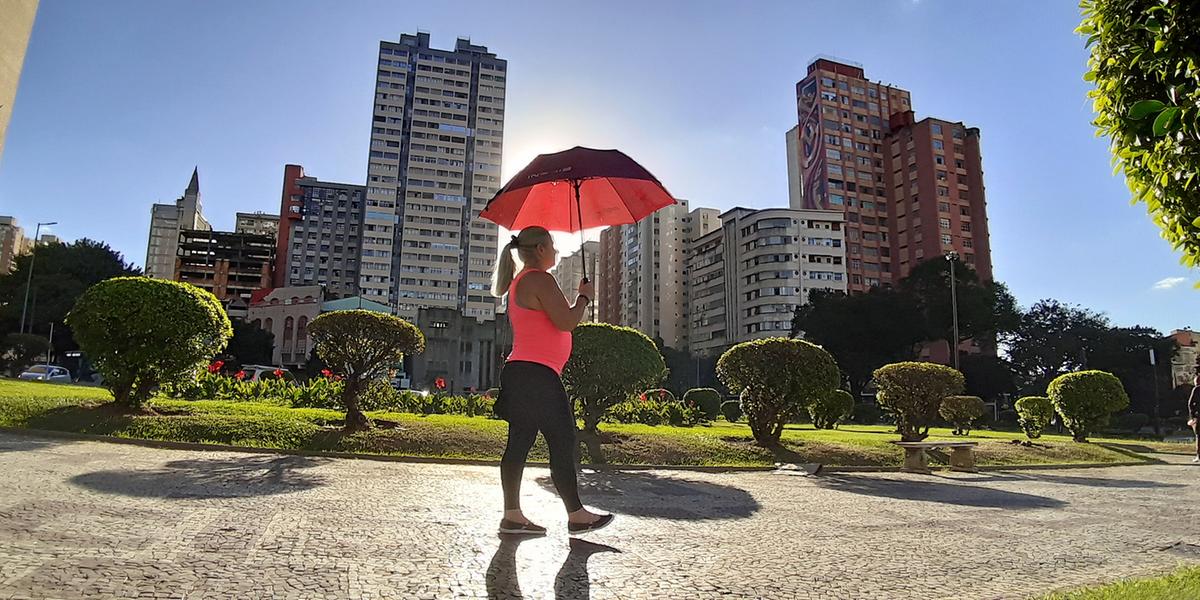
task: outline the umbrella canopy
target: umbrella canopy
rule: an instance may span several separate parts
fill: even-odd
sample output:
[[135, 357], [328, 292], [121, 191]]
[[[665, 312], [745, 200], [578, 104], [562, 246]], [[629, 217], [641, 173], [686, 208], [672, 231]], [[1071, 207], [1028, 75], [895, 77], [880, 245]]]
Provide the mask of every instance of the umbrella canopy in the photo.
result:
[[511, 230], [519, 230], [529, 226], [540, 226], [552, 231], [574, 232], [589, 228], [634, 223], [661, 208], [674, 204], [675, 200], [656, 178], [640, 165], [620, 151], [576, 147], [562, 152], [540, 155], [510, 180], [489, 202], [480, 216]]

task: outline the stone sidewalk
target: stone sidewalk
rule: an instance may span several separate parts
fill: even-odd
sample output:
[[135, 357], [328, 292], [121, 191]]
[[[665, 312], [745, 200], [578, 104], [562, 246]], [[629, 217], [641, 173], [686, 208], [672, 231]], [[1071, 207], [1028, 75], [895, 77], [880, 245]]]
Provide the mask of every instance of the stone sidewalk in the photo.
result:
[[500, 498], [496, 468], [166, 450], [0, 434], [0, 598], [591, 598], [666, 599], [729, 598], [961, 599], [1024, 598], [1052, 589], [1158, 572], [1200, 557], [1200, 469], [1182, 464], [1185, 456], [1161, 457], [1175, 463], [1155, 466], [959, 475], [839, 474], [811, 478], [769, 473], [600, 472], [583, 475], [585, 503], [621, 514], [615, 525], [587, 539], [606, 546], [568, 543], [560, 505], [550, 491], [545, 469], [528, 469], [524, 497], [528, 514], [552, 529], [550, 537], [503, 545], [495, 534]]

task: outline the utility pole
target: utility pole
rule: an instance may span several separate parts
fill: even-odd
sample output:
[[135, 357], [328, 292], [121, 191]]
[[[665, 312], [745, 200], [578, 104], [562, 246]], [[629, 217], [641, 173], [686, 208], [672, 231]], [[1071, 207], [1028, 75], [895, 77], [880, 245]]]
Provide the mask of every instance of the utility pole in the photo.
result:
[[958, 252], [950, 251], [945, 257], [950, 266], [950, 286], [952, 309], [952, 334], [953, 338], [949, 346], [953, 361], [953, 365], [956, 370], [960, 367], [958, 350], [959, 336], [958, 313], [956, 291], [955, 264], [958, 258]]
[[[25, 326], [33, 273], [36, 256], [36, 251], [40, 236], [40, 227], [44, 225], [49, 226], [58, 224], [56, 222], [38, 222], [35, 228], [35, 234], [33, 244], [33, 249], [30, 254], [30, 262], [25, 291], [19, 330], [22, 333], [26, 333]], [[29, 332], [32, 332], [32, 323], [30, 321]]]
[[1155, 350], [1152, 347], [1149, 351], [1149, 363], [1151, 367], [1151, 374], [1152, 378], [1154, 395], [1153, 416], [1154, 433], [1157, 437], [1162, 435], [1161, 427], [1159, 390], [1157, 381], [1156, 356]]

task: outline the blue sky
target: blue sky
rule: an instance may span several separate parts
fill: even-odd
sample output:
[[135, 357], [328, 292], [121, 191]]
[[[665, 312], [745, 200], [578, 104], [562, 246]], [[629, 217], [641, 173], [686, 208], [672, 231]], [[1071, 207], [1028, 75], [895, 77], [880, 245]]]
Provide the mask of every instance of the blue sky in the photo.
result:
[[1086, 52], [1072, 30], [1079, 20], [1075, 1], [1003, 2], [928, 0], [729, 2], [692, 1], [398, 2], [255, 1], [147, 2], [42, 0], [0, 166], [0, 214], [13, 214], [23, 223], [59, 220], [54, 232], [67, 240], [87, 236], [107, 241], [139, 265], [144, 260], [150, 203], [172, 201], [182, 193], [194, 165], [199, 165], [205, 213], [217, 228], [232, 228], [234, 211], [277, 211], [284, 163], [298, 163], [320, 179], [360, 183], [364, 180], [377, 43], [419, 29], [431, 32], [435, 47], [452, 47], [456, 36], [467, 36], [509, 60], [504, 172], [510, 176], [537, 153], [577, 145], [622, 148], [654, 172], [674, 194], [703, 207], [787, 205], [784, 132], [796, 122], [794, 86], [815, 54], [827, 54], [861, 62], [868, 76], [910, 90], [918, 116], [938, 116], [981, 128], [995, 272], [1026, 306], [1047, 296], [1105, 311], [1119, 325], [1143, 324], [1159, 328], [1200, 327], [1197, 275], [1182, 267], [1139, 206], [1130, 206], [1123, 180], [1112, 176], [1106, 142], [1094, 136], [1083, 74]]

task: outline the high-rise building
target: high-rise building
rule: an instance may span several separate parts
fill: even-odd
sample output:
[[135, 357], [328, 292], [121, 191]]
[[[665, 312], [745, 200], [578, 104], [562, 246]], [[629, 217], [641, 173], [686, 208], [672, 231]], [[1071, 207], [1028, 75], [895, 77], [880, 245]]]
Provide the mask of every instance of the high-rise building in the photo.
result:
[[175, 280], [193, 284], [214, 294], [219, 299], [227, 302], [237, 299], [247, 304], [256, 290], [271, 287], [271, 270], [274, 263], [275, 237], [270, 235], [185, 229], [179, 233], [178, 254], [174, 276]]
[[596, 312], [598, 321], [606, 323], [621, 324], [621, 309], [620, 294], [624, 268], [622, 241], [623, 235], [621, 227], [615, 226], [603, 229], [600, 234], [596, 286]]
[[286, 165], [282, 190], [273, 287], [324, 285], [327, 298], [344, 298], [358, 295], [359, 265], [364, 227], [366, 186], [326, 182], [307, 176], [300, 165]]
[[[551, 271], [568, 301], [573, 301], [578, 293], [578, 286], [585, 272], [592, 282], [596, 282], [598, 276], [600, 244], [598, 241], [587, 241], [582, 244], [582, 257], [579, 250], [561, 258], [558, 263]], [[585, 320], [591, 320], [596, 309], [592, 308], [585, 316]]]
[[928, 258], [940, 258], [953, 251], [984, 280], [992, 280], [989, 233], [980, 154], [979, 129], [930, 117], [915, 123], [912, 110], [892, 115], [890, 132], [885, 137], [885, 167], [889, 174], [892, 197], [888, 210], [892, 233], [891, 242], [893, 272], [901, 279], [918, 263]]
[[788, 180], [789, 206], [793, 208], [798, 208], [803, 206], [802, 170], [800, 164], [801, 154], [800, 147], [800, 126], [796, 125], [785, 133], [785, 139], [787, 160]]
[[395, 305], [400, 315], [414, 320], [420, 307], [452, 308], [471, 318], [493, 320], [497, 303], [489, 292], [491, 275], [497, 252], [497, 226], [478, 218], [479, 213], [500, 186], [506, 62], [484, 47], [459, 38], [453, 51], [431, 48], [428, 33], [403, 34], [398, 42], [381, 41], [378, 59], [359, 271], [359, 288], [364, 295]]
[[147, 254], [144, 271], [147, 277], [170, 279], [174, 278], [176, 267], [176, 259], [181, 230], [211, 231], [211, 226], [203, 215], [197, 168], [193, 172], [191, 179], [183, 195], [172, 204], [153, 204], [152, 209]]
[[32, 30], [39, 2], [35, 0], [6, 0], [0, 13], [0, 155], [2, 157], [7, 128], [13, 112], [13, 108], [28, 43]]
[[845, 216], [841, 211], [778, 208], [757, 210], [737, 207], [720, 215], [721, 227], [700, 236], [692, 241], [688, 255], [689, 281], [689, 351], [698, 355], [715, 356], [737, 343], [765, 337], [788, 335], [796, 307], [804, 303], [813, 289], [846, 291]]
[[1171, 361], [1171, 378], [1173, 387], [1191, 386], [1194, 378], [1200, 371], [1200, 333], [1186, 328], [1172, 331], [1170, 337], [1176, 342], [1177, 350]]
[[274, 237], [277, 235], [279, 224], [279, 216], [258, 211], [259, 212], [249, 213], [238, 212], [235, 216], [235, 233], [246, 233], [262, 235], [268, 235]]
[[867, 79], [861, 66], [819, 57], [809, 65], [807, 76], [796, 85], [799, 120], [799, 136], [796, 144], [801, 154], [788, 164], [799, 172], [788, 175], [790, 180], [798, 177], [800, 198], [792, 197], [791, 208], [841, 210], [845, 214], [851, 291], [863, 291], [874, 285], [892, 285], [896, 279], [892, 272], [891, 237], [894, 233], [888, 221], [889, 173], [885, 171], [884, 138], [889, 130], [889, 116], [911, 109], [910, 93], [904, 90]]
[[23, 228], [19, 225], [17, 219], [11, 216], [0, 216], [0, 275], [10, 273], [16, 266], [16, 257], [32, 249], [32, 241], [25, 237]]

